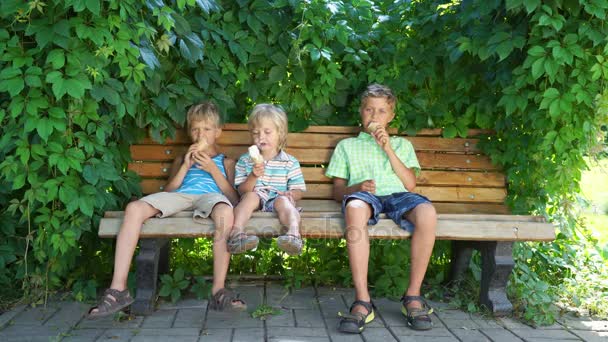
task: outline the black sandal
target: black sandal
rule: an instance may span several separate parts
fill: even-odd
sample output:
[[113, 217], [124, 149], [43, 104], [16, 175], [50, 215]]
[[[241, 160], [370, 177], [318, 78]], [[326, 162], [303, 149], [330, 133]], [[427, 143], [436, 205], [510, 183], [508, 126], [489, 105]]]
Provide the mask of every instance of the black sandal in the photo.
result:
[[[427, 303], [425, 299], [421, 296], [404, 296], [401, 298], [402, 306], [401, 311], [407, 320], [408, 326], [415, 330], [430, 330], [433, 326], [433, 324], [430, 316], [433, 312], [433, 310]], [[408, 308], [407, 305], [415, 301], [422, 303], [422, 308]]]
[[[373, 321], [375, 317], [375, 315], [372, 302], [367, 302], [359, 300], [355, 300], [351, 306], [348, 313], [345, 314], [339, 311], [338, 316], [341, 317], [338, 328], [340, 332], [347, 333], [354, 333], [358, 334], [362, 333], [365, 328], [365, 325]], [[356, 305], [361, 305], [366, 309], [368, 313], [364, 314], [359, 312], [355, 313], [351, 313], [353, 309]]]
[[[222, 288], [216, 292], [216, 294], [211, 296], [209, 300], [209, 308], [213, 310], [220, 311], [231, 311], [235, 312], [244, 311], [247, 309], [247, 303], [242, 299], [240, 299], [238, 294], [235, 295], [232, 291]], [[237, 304], [239, 302], [242, 304]]]

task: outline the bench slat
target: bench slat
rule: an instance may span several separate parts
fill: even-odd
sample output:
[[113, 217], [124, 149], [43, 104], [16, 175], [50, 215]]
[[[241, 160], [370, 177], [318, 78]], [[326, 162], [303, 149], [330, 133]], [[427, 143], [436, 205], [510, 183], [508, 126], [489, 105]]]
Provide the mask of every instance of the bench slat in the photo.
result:
[[[417, 186], [415, 191], [429, 198], [433, 201], [444, 202], [467, 202], [490, 203], [502, 203], [506, 196], [506, 190], [502, 188], [457, 187], [451, 187]], [[333, 184], [307, 184], [307, 190], [304, 194], [304, 198], [311, 199], [332, 199]], [[160, 179], [143, 179], [140, 184], [144, 194], [149, 194], [161, 191], [167, 181]]]
[[[343, 134], [347, 134], [354, 135], [359, 133], [362, 127], [354, 126], [311, 126], [299, 133], [320, 133]], [[223, 134], [233, 131], [248, 131], [248, 127], [247, 124], [241, 123], [226, 123], [223, 128]], [[418, 131], [415, 136], [433, 136], [438, 137], [442, 136], [442, 129], [423, 129]], [[490, 135], [494, 134], [494, 130], [480, 129], [469, 129], [467, 133], [467, 137], [476, 137], [482, 135]], [[175, 139], [170, 139], [164, 143], [169, 145], [172, 141], [179, 142], [187, 142], [189, 139], [184, 129], [180, 130], [176, 130], [176, 135]], [[389, 134], [394, 135], [398, 133], [398, 130], [394, 128], [389, 128]]]
[[[537, 217], [511, 216], [514, 220], [492, 220], [492, 215], [484, 218], [479, 214], [476, 220], [464, 220], [451, 217], [444, 217], [440, 215], [438, 221], [436, 239], [487, 241], [549, 241], [555, 238], [554, 227], [549, 223], [537, 222]], [[196, 223], [189, 217], [172, 217], [161, 219], [152, 218], [146, 221], [141, 231], [140, 238], [147, 238], [208, 237], [213, 237], [213, 224], [211, 220], [205, 220], [201, 223]], [[302, 236], [312, 238], [339, 238], [343, 236], [344, 219], [333, 213], [324, 216], [316, 217], [303, 217], [300, 231]], [[278, 236], [282, 228], [276, 217], [254, 214], [248, 223], [245, 231], [262, 236]], [[370, 238], [406, 239], [410, 237], [409, 233], [401, 229], [393, 222], [387, 219], [381, 219], [378, 224], [369, 228]], [[100, 221], [99, 236], [105, 238], [115, 237], [123, 218], [105, 218]]]
[[[460, 185], [473, 186], [496, 187], [505, 187], [505, 177], [501, 173], [495, 172], [452, 171], [441, 171], [423, 170], [417, 180], [417, 185], [452, 185], [456, 186]], [[151, 178], [161, 178], [166, 179], [170, 171], [171, 163], [165, 162], [158, 163], [152, 162], [141, 162], [139, 163], [129, 163], [129, 169], [135, 172], [142, 177]], [[318, 167], [302, 167], [302, 172], [307, 183], [332, 183], [331, 179], [325, 176], [326, 169]]]
[[[453, 169], [476, 170], [497, 170], [498, 168], [492, 164], [488, 156], [478, 155], [456, 154], [442, 153], [418, 152], [417, 155], [419, 162], [423, 168], [428, 169], [446, 168]], [[187, 150], [186, 146], [180, 145], [173, 146], [153, 145], [131, 145], [131, 158], [136, 161], [171, 161], [178, 155], [180, 155]], [[285, 150], [299, 160], [301, 164], [324, 164], [329, 162], [333, 149], [299, 148], [288, 148]], [[246, 146], [229, 146], [222, 149], [222, 152], [235, 160], [247, 150]]]
[[[469, 139], [457, 138], [421, 137], [412, 137], [408, 136], [407, 138], [413, 145], [416, 151], [460, 152], [478, 152], [477, 143], [479, 139], [467, 138]], [[286, 146], [289, 148], [306, 148], [313, 146], [316, 148], [334, 148], [340, 140], [347, 138], [357, 136], [352, 134], [309, 133], [289, 133]], [[224, 147], [233, 146], [250, 146], [252, 142], [249, 132], [243, 131], [224, 131], [218, 140], [218, 144]], [[142, 145], [158, 145], [187, 146], [190, 144], [190, 140], [181, 135], [176, 139], [169, 139], [162, 145], [147, 137], [142, 143]]]

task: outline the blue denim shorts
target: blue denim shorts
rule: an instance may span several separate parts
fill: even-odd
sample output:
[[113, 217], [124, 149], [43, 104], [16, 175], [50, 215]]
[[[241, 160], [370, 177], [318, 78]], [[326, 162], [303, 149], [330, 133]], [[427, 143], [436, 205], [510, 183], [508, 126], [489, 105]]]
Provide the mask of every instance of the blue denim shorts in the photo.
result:
[[344, 196], [342, 203], [342, 211], [344, 214], [346, 204], [349, 200], [358, 199], [368, 203], [372, 208], [372, 217], [368, 220], [368, 225], [377, 225], [380, 213], [384, 213], [403, 229], [413, 233], [414, 225], [402, 216], [420, 204], [432, 202], [428, 198], [419, 194], [408, 192], [402, 192], [384, 196], [377, 196], [369, 192], [360, 191]]

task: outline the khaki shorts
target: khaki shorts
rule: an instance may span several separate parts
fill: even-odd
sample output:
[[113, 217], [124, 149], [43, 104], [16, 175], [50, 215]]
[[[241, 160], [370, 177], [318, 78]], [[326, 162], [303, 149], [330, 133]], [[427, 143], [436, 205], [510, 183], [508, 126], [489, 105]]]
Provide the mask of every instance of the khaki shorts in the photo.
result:
[[215, 205], [219, 203], [225, 203], [231, 207], [233, 206], [228, 199], [221, 193], [209, 193], [200, 195], [196, 195], [173, 192], [161, 192], [142, 197], [141, 200], [149, 204], [161, 212], [156, 216], [160, 218], [170, 216], [178, 212], [188, 210], [194, 210], [194, 218], [207, 218], [211, 213]]

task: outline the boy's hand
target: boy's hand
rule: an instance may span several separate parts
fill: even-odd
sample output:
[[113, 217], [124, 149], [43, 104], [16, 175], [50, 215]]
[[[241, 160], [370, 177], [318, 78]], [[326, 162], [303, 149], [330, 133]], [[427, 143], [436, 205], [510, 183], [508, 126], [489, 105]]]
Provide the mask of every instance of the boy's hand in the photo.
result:
[[283, 196], [287, 197], [291, 204], [295, 206], [295, 201], [296, 203], [293, 192], [290, 190], [286, 191], [283, 192], [279, 191], [278, 190], [278, 194]]
[[257, 163], [259, 164], [254, 164], [252, 171], [253, 175], [258, 178], [264, 176], [265, 172], [265, 167], [264, 163]]
[[193, 156], [197, 149], [196, 144], [194, 144], [190, 146], [184, 157], [184, 161], [183, 165], [187, 166], [187, 168], [190, 168], [195, 162]]
[[361, 183], [359, 183], [359, 191], [364, 191], [372, 193], [375, 193], [376, 189], [375, 181], [373, 179], [371, 180], [367, 180]]
[[204, 152], [193, 152], [192, 155], [192, 160], [193, 158], [196, 163], [198, 163], [198, 168], [207, 172], [210, 173], [215, 169], [217, 168], [217, 165], [216, 165], [208, 154]]
[[384, 127], [378, 127], [372, 134], [378, 144], [386, 151], [391, 148], [389, 141], [390, 136]]

